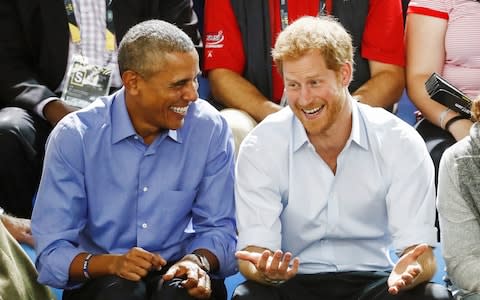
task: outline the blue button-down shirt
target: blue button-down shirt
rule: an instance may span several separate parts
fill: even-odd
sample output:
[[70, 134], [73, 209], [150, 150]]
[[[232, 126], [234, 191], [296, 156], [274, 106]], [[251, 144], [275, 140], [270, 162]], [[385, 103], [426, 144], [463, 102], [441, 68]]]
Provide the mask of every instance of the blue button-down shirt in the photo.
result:
[[45, 164], [32, 218], [32, 227], [38, 255], [36, 263], [41, 283], [62, 288], [76, 286], [75, 282], [69, 282], [69, 268], [73, 258], [82, 252], [99, 253], [126, 253], [130, 248], [137, 246], [159, 254], [168, 261], [174, 261], [199, 248], [207, 248], [216, 255], [220, 264], [219, 276], [227, 276], [236, 271], [234, 253], [236, 246], [236, 229], [234, 211], [233, 181], [234, 149], [231, 133], [225, 121], [214, 108], [201, 99], [191, 103], [182, 128], [163, 132], [150, 146], [135, 132], [126, 110], [123, 89], [114, 95], [98, 100], [88, 107], [65, 117], [52, 132], [47, 145]]

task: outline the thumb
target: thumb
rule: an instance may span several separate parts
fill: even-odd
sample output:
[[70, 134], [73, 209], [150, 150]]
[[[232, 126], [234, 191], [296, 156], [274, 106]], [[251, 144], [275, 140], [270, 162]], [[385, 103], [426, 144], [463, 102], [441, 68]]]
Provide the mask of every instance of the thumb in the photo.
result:
[[419, 244], [412, 250], [408, 254], [411, 258], [416, 260], [420, 256], [430, 247], [426, 244]]

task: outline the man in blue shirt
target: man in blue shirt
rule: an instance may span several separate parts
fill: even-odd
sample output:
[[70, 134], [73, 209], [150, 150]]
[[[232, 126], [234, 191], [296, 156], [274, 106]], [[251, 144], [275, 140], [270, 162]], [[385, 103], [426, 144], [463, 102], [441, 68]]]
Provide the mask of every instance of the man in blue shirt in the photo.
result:
[[48, 140], [44, 168], [32, 218], [32, 228], [38, 255], [36, 263], [41, 283], [65, 289], [64, 299], [187, 299], [197, 298], [225, 299], [225, 287], [221, 279], [237, 271], [234, 256], [236, 244], [236, 226], [234, 216], [233, 177], [234, 149], [231, 133], [225, 121], [214, 108], [197, 97], [198, 55], [190, 38], [173, 24], [154, 20], [141, 23], [131, 28], [121, 41], [118, 53], [118, 63], [124, 87], [113, 95], [101, 98], [82, 110], [69, 114], [58, 123]]

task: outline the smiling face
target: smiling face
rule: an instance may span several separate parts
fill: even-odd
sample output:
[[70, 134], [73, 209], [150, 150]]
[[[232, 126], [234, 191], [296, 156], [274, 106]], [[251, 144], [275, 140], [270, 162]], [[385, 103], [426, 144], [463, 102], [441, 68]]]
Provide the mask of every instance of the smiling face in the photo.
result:
[[157, 66], [152, 65], [152, 69], [159, 70], [146, 76], [132, 71], [128, 71], [124, 73], [124, 82], [127, 92], [126, 102], [128, 111], [133, 124], [138, 133], [143, 136], [151, 134], [156, 134], [163, 130], [171, 129], [175, 130], [183, 126], [184, 118], [188, 110], [189, 105], [198, 98], [197, 88], [198, 88], [197, 76], [199, 75], [199, 68], [198, 55], [196, 51], [189, 52], [172, 52], [166, 53], [160, 58], [156, 59]]
[[312, 50], [297, 58], [291, 58], [283, 60], [282, 67], [285, 89], [289, 105], [294, 113], [301, 122], [310, 138], [334, 134], [335, 128], [341, 128], [347, 121], [350, 115], [350, 109], [348, 93], [348, 85], [350, 80], [352, 69], [350, 64], [346, 63], [340, 67], [338, 72], [328, 69], [320, 50]]

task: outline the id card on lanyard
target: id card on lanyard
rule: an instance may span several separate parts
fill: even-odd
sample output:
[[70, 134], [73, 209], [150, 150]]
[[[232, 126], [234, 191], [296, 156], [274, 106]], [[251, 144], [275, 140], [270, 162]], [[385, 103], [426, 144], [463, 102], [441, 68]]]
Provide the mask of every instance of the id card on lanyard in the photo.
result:
[[[85, 56], [81, 52], [81, 55], [75, 55], [67, 73], [65, 85], [64, 85], [61, 99], [65, 101], [70, 105], [81, 108], [86, 106], [92, 102], [98, 97], [108, 95], [111, 83], [112, 71], [106, 65], [102, 66], [89, 63]], [[112, 0], [106, 0], [106, 13], [105, 50], [112, 54], [115, 49], [115, 35], [112, 10], [111, 5]], [[75, 16], [72, 0], [64, 0], [71, 40], [75, 44], [81, 46], [81, 38], [79, 26]]]

